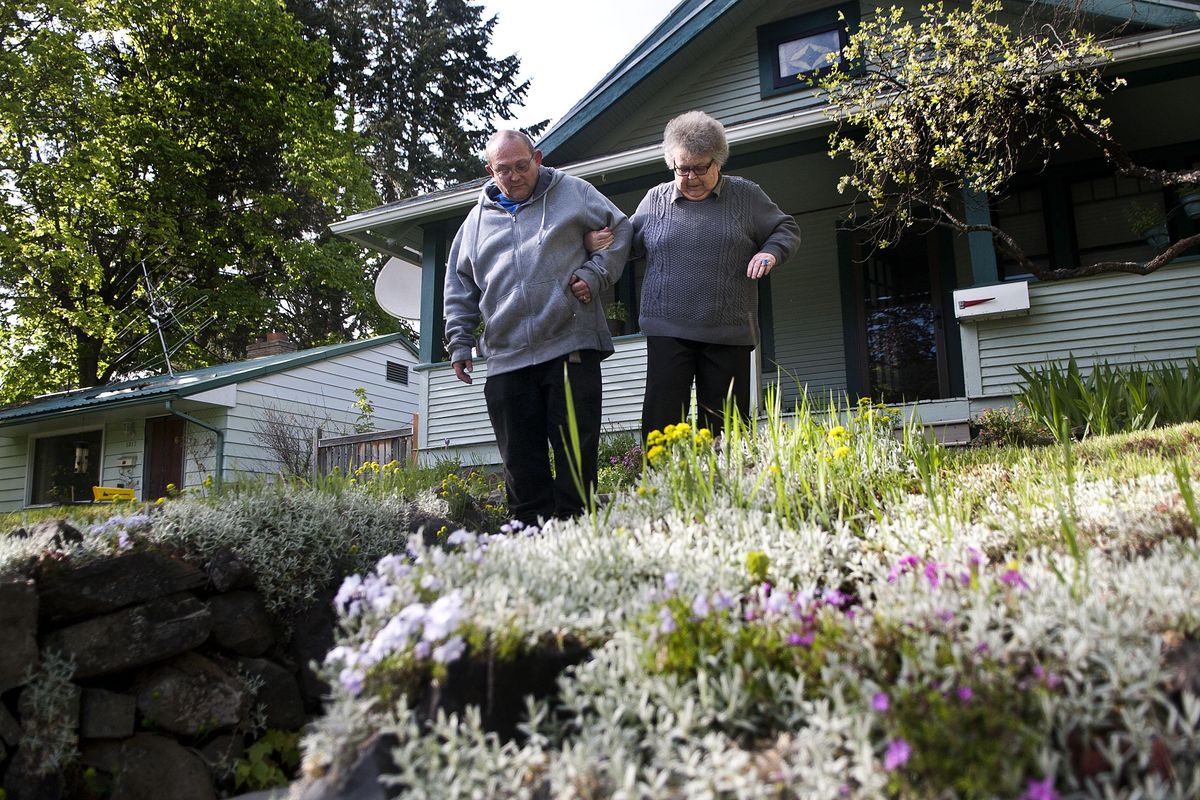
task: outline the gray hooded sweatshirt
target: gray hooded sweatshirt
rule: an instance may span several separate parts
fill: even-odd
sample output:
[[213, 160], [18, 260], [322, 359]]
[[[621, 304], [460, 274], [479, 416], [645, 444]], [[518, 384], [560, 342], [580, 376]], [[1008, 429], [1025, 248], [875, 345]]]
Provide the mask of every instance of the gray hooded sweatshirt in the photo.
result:
[[[614, 350], [598, 294], [618, 280], [626, 262], [633, 230], [626, 216], [588, 182], [547, 167], [540, 168], [538, 184], [530, 197], [511, 214], [495, 201], [500, 189], [490, 180], [456, 235], [448, 257], [444, 296], [447, 340], [451, 362], [470, 359], [480, 318], [486, 322], [479, 353], [487, 357], [488, 374], [498, 374], [545, 362], [577, 350], [595, 349], [607, 356]], [[608, 226], [616, 238], [610, 249], [589, 254], [584, 246], [584, 234]], [[568, 285], [575, 274], [588, 283], [594, 301], [586, 305], [575, 298]]]

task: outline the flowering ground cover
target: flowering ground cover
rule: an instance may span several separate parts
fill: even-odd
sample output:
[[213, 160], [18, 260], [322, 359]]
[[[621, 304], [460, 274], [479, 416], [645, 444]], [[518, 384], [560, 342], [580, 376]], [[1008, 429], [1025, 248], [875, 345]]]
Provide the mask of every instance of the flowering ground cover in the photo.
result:
[[947, 452], [908, 424], [899, 438], [887, 410], [867, 404], [851, 409], [803, 409], [785, 416], [776, 407], [749, 430], [731, 425], [722, 443], [685, 425], [670, 427], [647, 443], [645, 470], [636, 484], [584, 518], [539, 529], [459, 530], [437, 545], [419, 540], [345, 581], [335, 600], [343, 629], [325, 667], [334, 692], [327, 713], [306, 737], [304, 769], [310, 778], [345, 770], [371, 735], [390, 734], [392, 791], [407, 797], [630, 797], [963, 798], [1200, 797], [1200, 705], [1196, 696], [1200, 582], [1195, 475], [1200, 458], [1200, 427], [1195, 425], [1033, 449], [1009, 448]]

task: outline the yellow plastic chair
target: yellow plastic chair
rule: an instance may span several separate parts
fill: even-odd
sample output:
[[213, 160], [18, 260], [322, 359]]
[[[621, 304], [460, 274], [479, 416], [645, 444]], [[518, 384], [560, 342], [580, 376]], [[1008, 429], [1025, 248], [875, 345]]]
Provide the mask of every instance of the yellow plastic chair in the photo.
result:
[[119, 500], [127, 500], [131, 501], [135, 499], [135, 492], [133, 488], [119, 487], [93, 486], [92, 490], [94, 502], [111, 502]]

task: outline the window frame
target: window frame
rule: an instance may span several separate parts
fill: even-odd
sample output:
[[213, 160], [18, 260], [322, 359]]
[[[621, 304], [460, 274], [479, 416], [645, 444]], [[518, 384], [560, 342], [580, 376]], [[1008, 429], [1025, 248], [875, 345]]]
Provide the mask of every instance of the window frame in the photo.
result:
[[857, 27], [860, 15], [858, 2], [844, 3], [757, 27], [760, 89], [760, 96], [764, 99], [775, 96], [813, 89], [804, 77], [815, 76], [827, 71], [828, 66], [780, 78], [779, 57], [779, 47], [790, 42], [837, 30], [841, 48], [845, 47], [851, 34]]
[[86, 504], [92, 502], [90, 494], [84, 499], [58, 503], [54, 502], [35, 502], [33, 495], [35, 490], [35, 473], [38, 442], [48, 439], [66, 438], [83, 434], [99, 433], [99, 445], [98, 452], [92, 455], [97, 473], [95, 485], [102, 485], [104, 470], [104, 456], [106, 448], [106, 426], [102, 424], [73, 427], [68, 429], [50, 430], [29, 435], [27, 447], [27, 465], [24, 498], [24, 506], [29, 508], [48, 507], [59, 505]]

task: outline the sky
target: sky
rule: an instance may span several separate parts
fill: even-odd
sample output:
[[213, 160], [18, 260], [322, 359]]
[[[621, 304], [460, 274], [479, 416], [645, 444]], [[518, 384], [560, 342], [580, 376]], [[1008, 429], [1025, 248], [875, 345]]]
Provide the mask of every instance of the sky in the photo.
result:
[[592, 88], [678, 4], [679, 0], [492, 0], [483, 0], [485, 17], [495, 15], [498, 19], [492, 38], [491, 51], [494, 58], [517, 54], [521, 61], [521, 78], [532, 80], [525, 105], [517, 110], [517, 123], [496, 121], [499, 127], [522, 127], [548, 118], [552, 125]]

